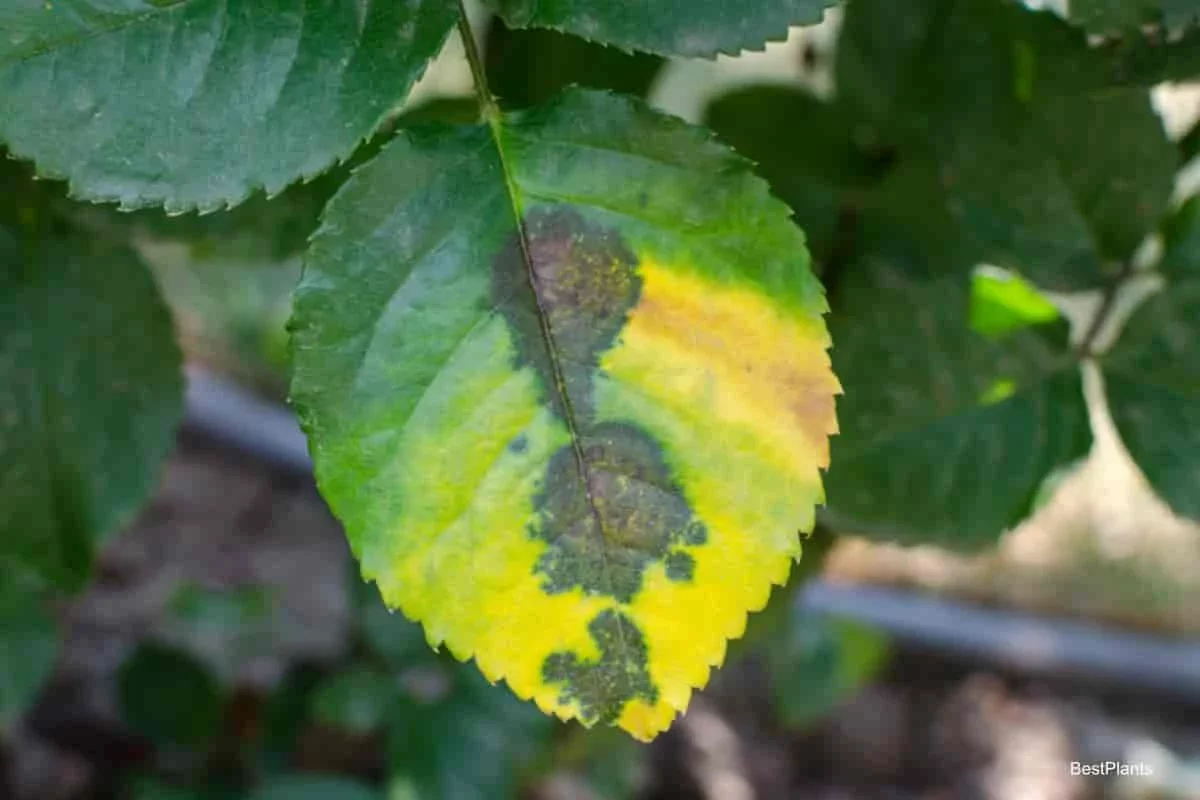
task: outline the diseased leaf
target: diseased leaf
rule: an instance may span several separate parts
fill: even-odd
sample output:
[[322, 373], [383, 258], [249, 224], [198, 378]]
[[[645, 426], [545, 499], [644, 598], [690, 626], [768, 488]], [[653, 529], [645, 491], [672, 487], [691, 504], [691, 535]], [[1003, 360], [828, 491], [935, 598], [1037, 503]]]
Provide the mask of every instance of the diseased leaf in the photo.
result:
[[455, 24], [458, 11], [453, 0], [334, 0], [322, 3], [281, 0], [229, 3], [218, 0], [64, 0], [52, 3], [0, 0], [0, 137], [17, 156], [35, 160], [42, 175], [69, 179], [74, 196], [90, 201], [114, 201], [126, 208], [161, 206], [170, 211], [211, 210], [238, 203], [260, 188], [272, 195], [301, 178], [311, 178], [352, 152], [400, 103]]
[[822, 288], [811, 274], [802, 236], [746, 163], [696, 129], [618, 97], [575, 89], [544, 108], [499, 118], [489, 126], [408, 132], [356, 174], [330, 205], [308, 255], [295, 305], [293, 398], [310, 440], [321, 490], [343, 522], [366, 577], [377, 582], [386, 601], [424, 624], [430, 643], [445, 643], [459, 659], [474, 657], [489, 680], [505, 679], [516, 693], [565, 718], [618, 724], [643, 739], [667, 727], [743, 627], [747, 610], [760, 608], [801, 550], [797, 530], [811, 530], [839, 387], [829, 368]]
[[1001, 533], [1025, 517], [1045, 474], [1086, 454], [1090, 444], [1090, 431], [1077, 367], [1069, 354], [1064, 323], [1014, 332], [997, 343], [970, 330], [969, 295], [966, 277], [928, 267], [931, 253], [908, 254], [888, 243], [865, 252], [838, 284], [831, 330], [837, 346], [833, 351], [835, 368], [847, 390], [840, 407], [841, 434], [832, 441], [833, 468], [827, 478], [830, 524], [875, 538], [964, 549], [993, 544]]
[[0, 164], [0, 561], [11, 560], [66, 588], [77, 588], [88, 578], [95, 542], [126, 521], [153, 489], [182, 410], [180, 359], [167, 311], [147, 270], [128, 249], [74, 231], [52, 214], [38, 187]]
[[[1174, 258], [1164, 262], [1166, 286], [1136, 311], [1123, 330], [1114, 348], [1101, 359], [1110, 412], [1125, 445], [1155, 490], [1177, 513], [1200, 521], [1200, 260], [1185, 257], [1176, 249]], [[1181, 217], [1196, 216], [1186, 208]]]
[[665, 55], [712, 58], [719, 53], [735, 54], [744, 49], [760, 50], [768, 41], [785, 39], [788, 26], [815, 24], [821, 20], [825, 9], [835, 5], [837, 0], [757, 0], [751, 3], [730, 3], [725, 0], [650, 0], [638, 3], [616, 3], [605, 0], [483, 0], [513, 28], [553, 28], [604, 44]]

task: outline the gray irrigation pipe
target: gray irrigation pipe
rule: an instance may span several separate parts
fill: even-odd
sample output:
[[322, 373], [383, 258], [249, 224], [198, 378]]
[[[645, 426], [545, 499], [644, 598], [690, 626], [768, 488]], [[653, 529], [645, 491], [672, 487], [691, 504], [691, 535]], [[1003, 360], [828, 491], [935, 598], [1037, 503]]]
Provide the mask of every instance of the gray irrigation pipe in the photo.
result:
[[[899, 641], [947, 653], [978, 659], [1029, 673], [1086, 677], [1166, 693], [1200, 703], [1200, 639], [1173, 639], [1096, 625], [1039, 617], [1013, 611], [975, 607], [910, 591], [814, 580], [803, 591], [799, 601], [806, 610], [850, 618], [879, 627]], [[187, 368], [187, 426], [218, 442], [259, 458], [277, 468], [300, 475], [312, 474], [306, 442], [291, 411], [275, 402], [263, 399], [234, 383], [197, 367]]]

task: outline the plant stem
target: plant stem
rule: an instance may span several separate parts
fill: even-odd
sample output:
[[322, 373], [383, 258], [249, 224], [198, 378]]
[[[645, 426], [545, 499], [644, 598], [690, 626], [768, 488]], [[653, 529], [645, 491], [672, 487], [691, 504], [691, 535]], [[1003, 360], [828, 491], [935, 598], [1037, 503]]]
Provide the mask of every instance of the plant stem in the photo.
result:
[[1097, 338], [1103, 329], [1109, 315], [1113, 310], [1118, 293], [1133, 273], [1131, 265], [1125, 264], [1120, 273], [1105, 289], [1099, 306], [1079, 346], [1080, 353], [1086, 357], [1093, 356], [1092, 349]]
[[499, 120], [501, 113], [500, 109], [488, 86], [485, 69], [463, 0], [459, 0], [460, 13], [458, 27], [472, 75], [475, 93], [478, 100], [482, 116], [489, 124], [493, 124]]

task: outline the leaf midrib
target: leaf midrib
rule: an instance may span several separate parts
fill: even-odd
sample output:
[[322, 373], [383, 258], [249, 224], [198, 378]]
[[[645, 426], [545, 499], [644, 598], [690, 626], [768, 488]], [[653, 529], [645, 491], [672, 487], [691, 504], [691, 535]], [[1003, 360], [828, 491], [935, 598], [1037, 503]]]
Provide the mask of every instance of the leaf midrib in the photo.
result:
[[[581, 485], [589, 508], [603, 539], [607, 541], [609, 537], [591, 491], [585, 457], [580, 442], [579, 431], [574, 408], [567, 390], [561, 363], [562, 358], [555, 343], [547, 314], [539, 292], [537, 278], [531, 256], [520, 191], [512, 172], [504, 146], [502, 117], [498, 114], [484, 114], [498, 156], [515, 225], [527, 278], [536, 304], [539, 329], [546, 348], [555, 384], [553, 388], [561, 400], [567, 429]], [[621, 613], [615, 616], [620, 650], [624, 653], [630, 650]], [[613, 585], [607, 551], [601, 546], [600, 555], [604, 579], [611, 594]]]

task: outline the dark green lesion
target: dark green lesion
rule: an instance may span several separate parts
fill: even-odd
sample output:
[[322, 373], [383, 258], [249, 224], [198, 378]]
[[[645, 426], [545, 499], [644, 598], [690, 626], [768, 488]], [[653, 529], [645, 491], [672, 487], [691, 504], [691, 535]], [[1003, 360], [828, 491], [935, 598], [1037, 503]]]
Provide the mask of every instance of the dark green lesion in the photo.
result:
[[658, 691], [648, 672], [648, 650], [643, 634], [629, 616], [610, 608], [598, 614], [589, 625], [588, 630], [600, 653], [599, 658], [588, 660], [571, 651], [556, 652], [547, 657], [542, 666], [543, 679], [549, 684], [560, 686], [559, 701], [564, 704], [577, 704], [582, 722], [589, 725], [598, 723], [611, 724], [618, 719], [628, 702], [639, 698], [652, 706], [658, 699]]
[[535, 565], [547, 593], [556, 594], [579, 588], [588, 594], [611, 596], [623, 603], [630, 603], [641, 588], [644, 572], [653, 563], [665, 560], [669, 579], [689, 582], [693, 576], [694, 559], [679, 547], [700, 544], [705, 540], [704, 527], [693, 515], [662, 457], [660, 447], [643, 431], [629, 424], [608, 422], [599, 424], [582, 436], [580, 442], [584, 458], [582, 470], [576, 463], [574, 447], [564, 446], [551, 458], [535, 506], [539, 510], [530, 532], [550, 545]]
[[530, 211], [525, 218], [523, 236], [515, 235], [494, 264], [492, 294], [494, 305], [504, 315], [514, 333], [519, 364], [535, 367], [558, 414], [584, 427], [592, 417], [593, 378], [601, 355], [613, 345], [640, 296], [642, 283], [636, 258], [618, 231], [586, 221], [578, 212], [564, 206]]
[[[679, 582], [695, 581], [696, 561], [686, 549], [707, 543], [707, 529], [693, 514], [654, 437], [634, 425], [595, 419], [594, 388], [601, 358], [616, 342], [643, 290], [637, 260], [618, 231], [590, 221], [568, 206], [533, 209], [494, 265], [492, 299], [513, 332], [518, 368], [532, 367], [539, 376], [545, 403], [565, 422], [572, 438], [549, 459], [535, 503], [536, 515], [528, 531], [548, 545], [533, 568], [547, 594], [581, 591], [586, 595], [610, 597], [621, 605], [631, 604], [642, 588], [646, 570], [660, 562], [668, 579]], [[630, 615], [616, 607], [598, 614], [588, 626], [601, 655], [591, 660], [569, 651], [554, 652], [543, 661], [543, 679], [561, 687], [561, 702], [577, 704], [585, 723], [616, 721], [628, 701], [639, 698], [653, 705], [659, 695], [648, 673], [649, 652], [644, 635]]]

